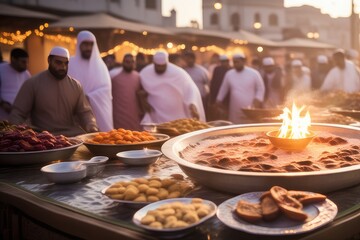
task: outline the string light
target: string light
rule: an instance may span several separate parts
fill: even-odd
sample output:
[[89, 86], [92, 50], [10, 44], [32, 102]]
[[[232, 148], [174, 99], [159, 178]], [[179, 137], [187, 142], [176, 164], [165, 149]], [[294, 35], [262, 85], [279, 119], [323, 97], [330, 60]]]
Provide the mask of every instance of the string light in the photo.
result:
[[[77, 41], [75, 37], [67, 36], [60, 34], [54, 34], [54, 35], [43, 33], [44, 30], [49, 27], [49, 23], [45, 23], [38, 26], [38, 28], [31, 30], [27, 30], [22, 33], [19, 29], [14, 32], [0, 32], [0, 44], [13, 45], [17, 43], [21, 43], [34, 33], [35, 35], [57, 43], [62, 42], [70, 45], [71, 46], [75, 46]], [[144, 48], [137, 45], [133, 43], [128, 41], [124, 41], [123, 43], [117, 45], [111, 49], [107, 51], [101, 53], [101, 56], [104, 57], [110, 54], [113, 54], [125, 48], [131, 48], [131, 52], [135, 54], [140, 53], [138, 52], [148, 55], [153, 55], [157, 51], [161, 49], [166, 50], [170, 53], [176, 53], [182, 51], [188, 47], [184, 44], [179, 44], [177, 45], [171, 42], [165, 44], [161, 44], [156, 48]], [[194, 45], [189, 48], [193, 51], [198, 51], [202, 53], [209, 52], [214, 52], [220, 54], [224, 54], [231, 55], [232, 51], [230, 46], [226, 50], [214, 45], [205, 46], [201, 47]], [[248, 44], [248, 41], [239, 39], [235, 39], [231, 41], [236, 45], [244, 45]], [[113, 32], [120, 35], [125, 34], [125, 30], [121, 29], [117, 29]], [[75, 30], [73, 27], [69, 27], [69, 31], [72, 32]], [[149, 33], [145, 31], [142, 34], [146, 36]]]
[[46, 23], [39, 25], [38, 28], [37, 28], [33, 30], [27, 30], [22, 33], [20, 30], [16, 30], [16, 31], [12, 33], [10, 32], [1, 32], [0, 35], [0, 43], [8, 45], [13, 45], [17, 43], [21, 43], [25, 41], [28, 37], [34, 33], [38, 36], [43, 37], [44, 35], [43, 30], [44, 30], [49, 27], [49, 23]]

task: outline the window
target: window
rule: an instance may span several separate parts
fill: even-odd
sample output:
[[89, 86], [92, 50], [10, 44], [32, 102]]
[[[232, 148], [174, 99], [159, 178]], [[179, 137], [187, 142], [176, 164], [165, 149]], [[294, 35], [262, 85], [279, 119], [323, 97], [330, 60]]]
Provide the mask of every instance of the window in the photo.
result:
[[238, 31], [240, 27], [240, 17], [238, 13], [233, 13], [230, 18], [230, 22], [233, 29], [233, 31]]
[[271, 14], [269, 17], [269, 25], [272, 26], [278, 26], [278, 16], [275, 14]]
[[210, 17], [210, 25], [218, 25], [219, 22], [218, 15], [217, 13], [212, 13]]
[[259, 13], [255, 13], [254, 18], [254, 22], [256, 23], [260, 23], [261, 22], [261, 18]]
[[157, 8], [156, 4], [156, 0], [146, 0], [145, 2], [146, 6], [145, 4], [146, 9], [156, 9]]

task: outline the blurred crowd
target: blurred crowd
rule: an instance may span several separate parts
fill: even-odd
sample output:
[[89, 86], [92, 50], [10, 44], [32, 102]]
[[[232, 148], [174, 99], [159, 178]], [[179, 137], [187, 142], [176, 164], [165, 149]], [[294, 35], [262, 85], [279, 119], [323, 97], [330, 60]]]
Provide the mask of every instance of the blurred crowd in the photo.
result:
[[28, 70], [28, 53], [23, 49], [16, 48], [11, 51], [9, 62], [0, 62], [0, 118], [15, 124], [28, 123], [36, 129], [49, 131], [53, 133], [73, 136], [87, 132], [106, 131], [116, 128], [123, 128], [131, 130], [142, 130], [146, 124], [157, 124], [182, 118], [195, 118], [203, 121], [226, 120], [236, 124], [250, 122], [241, 109], [248, 108], [259, 108], [274, 109], [288, 101], [312, 91], [328, 92], [333, 91], [342, 91], [348, 93], [358, 92], [360, 88], [360, 74], [357, 61], [359, 57], [356, 51], [335, 50], [331, 56], [320, 55], [313, 59], [290, 59], [283, 65], [278, 64], [272, 56], [266, 56], [260, 59], [253, 56], [247, 56], [242, 53], [235, 53], [231, 56], [214, 53], [206, 66], [200, 64], [194, 52], [188, 50], [178, 54], [170, 54], [161, 50], [150, 56], [139, 53], [135, 56], [129, 53], [124, 55], [123, 60], [111, 55], [101, 58], [95, 37], [90, 31], [83, 31], [78, 34], [75, 55], [70, 57], [68, 50], [61, 47], [54, 47], [48, 54], [48, 69], [32, 77]]

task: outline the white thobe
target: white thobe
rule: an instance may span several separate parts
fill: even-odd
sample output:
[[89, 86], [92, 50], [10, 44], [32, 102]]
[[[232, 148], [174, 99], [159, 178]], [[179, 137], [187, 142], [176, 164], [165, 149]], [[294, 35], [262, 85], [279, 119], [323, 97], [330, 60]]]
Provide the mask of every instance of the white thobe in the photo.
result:
[[[20, 72], [16, 71], [10, 64], [11, 63], [3, 63], [1, 64], [0, 65], [0, 100], [6, 101], [7, 102], [11, 104], [13, 104], [18, 93], [21, 87], [25, 81], [31, 77], [31, 73], [27, 70]], [[0, 120], [8, 119], [9, 113], [8, 113], [2, 108], [0, 108]]]
[[323, 91], [343, 91], [349, 93], [356, 92], [360, 90], [360, 83], [359, 74], [357, 71], [356, 67], [351, 61], [347, 60], [345, 60], [345, 68], [341, 69], [337, 67], [332, 68], [329, 73], [328, 73], [320, 90]]
[[190, 109], [190, 105], [194, 104], [198, 112], [201, 121], [205, 121], [205, 115], [200, 93], [197, 87], [189, 75], [181, 68], [171, 63], [167, 63], [167, 70], [162, 74], [157, 74], [154, 69], [154, 63], [147, 66], [140, 72], [141, 84], [143, 88], [148, 94], [147, 99], [152, 108], [152, 112], [147, 112], [142, 120], [142, 124], [147, 123], [161, 123], [184, 118], [192, 118]]
[[19, 90], [25, 81], [31, 77], [31, 73], [27, 70], [20, 72], [16, 71], [9, 63], [5, 63], [0, 65], [0, 94], [1, 100], [3, 100], [10, 103], [10, 104], [14, 104], [13, 103]]
[[254, 99], [256, 99], [262, 102], [264, 100], [265, 88], [263, 80], [258, 71], [255, 70], [246, 66], [242, 71], [238, 71], [235, 69], [230, 70], [225, 74], [224, 79], [217, 96], [217, 101], [221, 102], [224, 100], [228, 93], [230, 93], [229, 116], [229, 120], [234, 123], [244, 123], [247, 119], [245, 115], [241, 109], [251, 107], [253, 103]]

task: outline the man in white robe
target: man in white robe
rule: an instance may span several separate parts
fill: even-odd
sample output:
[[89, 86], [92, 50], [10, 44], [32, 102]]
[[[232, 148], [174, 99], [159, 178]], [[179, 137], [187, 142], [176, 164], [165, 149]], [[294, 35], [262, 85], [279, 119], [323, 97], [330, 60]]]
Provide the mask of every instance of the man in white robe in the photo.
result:
[[223, 81], [216, 99], [217, 105], [221, 106], [222, 102], [228, 94], [230, 94], [229, 115], [229, 120], [234, 123], [247, 123], [250, 121], [243, 112], [241, 108], [257, 107], [255, 108], [261, 107], [263, 100], [264, 100], [265, 88], [263, 80], [259, 72], [252, 68], [245, 66], [246, 59], [244, 54], [240, 53], [238, 54], [234, 54], [233, 59], [234, 69], [229, 70], [226, 74]]
[[28, 70], [27, 71], [29, 59], [28, 53], [24, 49], [16, 48], [11, 51], [10, 56], [10, 63], [6, 63], [0, 64], [0, 120], [8, 119], [8, 117], [17, 94], [24, 82], [32, 76]]
[[149, 106], [144, 110], [148, 110], [142, 120], [142, 124], [151, 123], [161, 123], [183, 118], [197, 118], [202, 121], [205, 121], [205, 115], [200, 93], [197, 87], [189, 75], [181, 68], [169, 62], [167, 53], [163, 51], [158, 51], [153, 58], [154, 63], [147, 66], [140, 72], [141, 84], [146, 94], [146, 101]]
[[114, 128], [113, 125], [113, 117], [112, 96], [111, 81], [108, 69], [101, 57], [94, 34], [88, 31], [80, 31], [77, 37], [76, 55], [70, 58], [68, 74], [80, 82], [89, 101], [96, 119], [100, 131], [108, 131]]
[[320, 89], [322, 91], [343, 91], [349, 93], [358, 92], [360, 89], [360, 82], [359, 73], [354, 64], [350, 61], [345, 58], [345, 53], [341, 50], [337, 50], [333, 55], [333, 60], [335, 65], [330, 71], [327, 75], [325, 79], [323, 84]]

